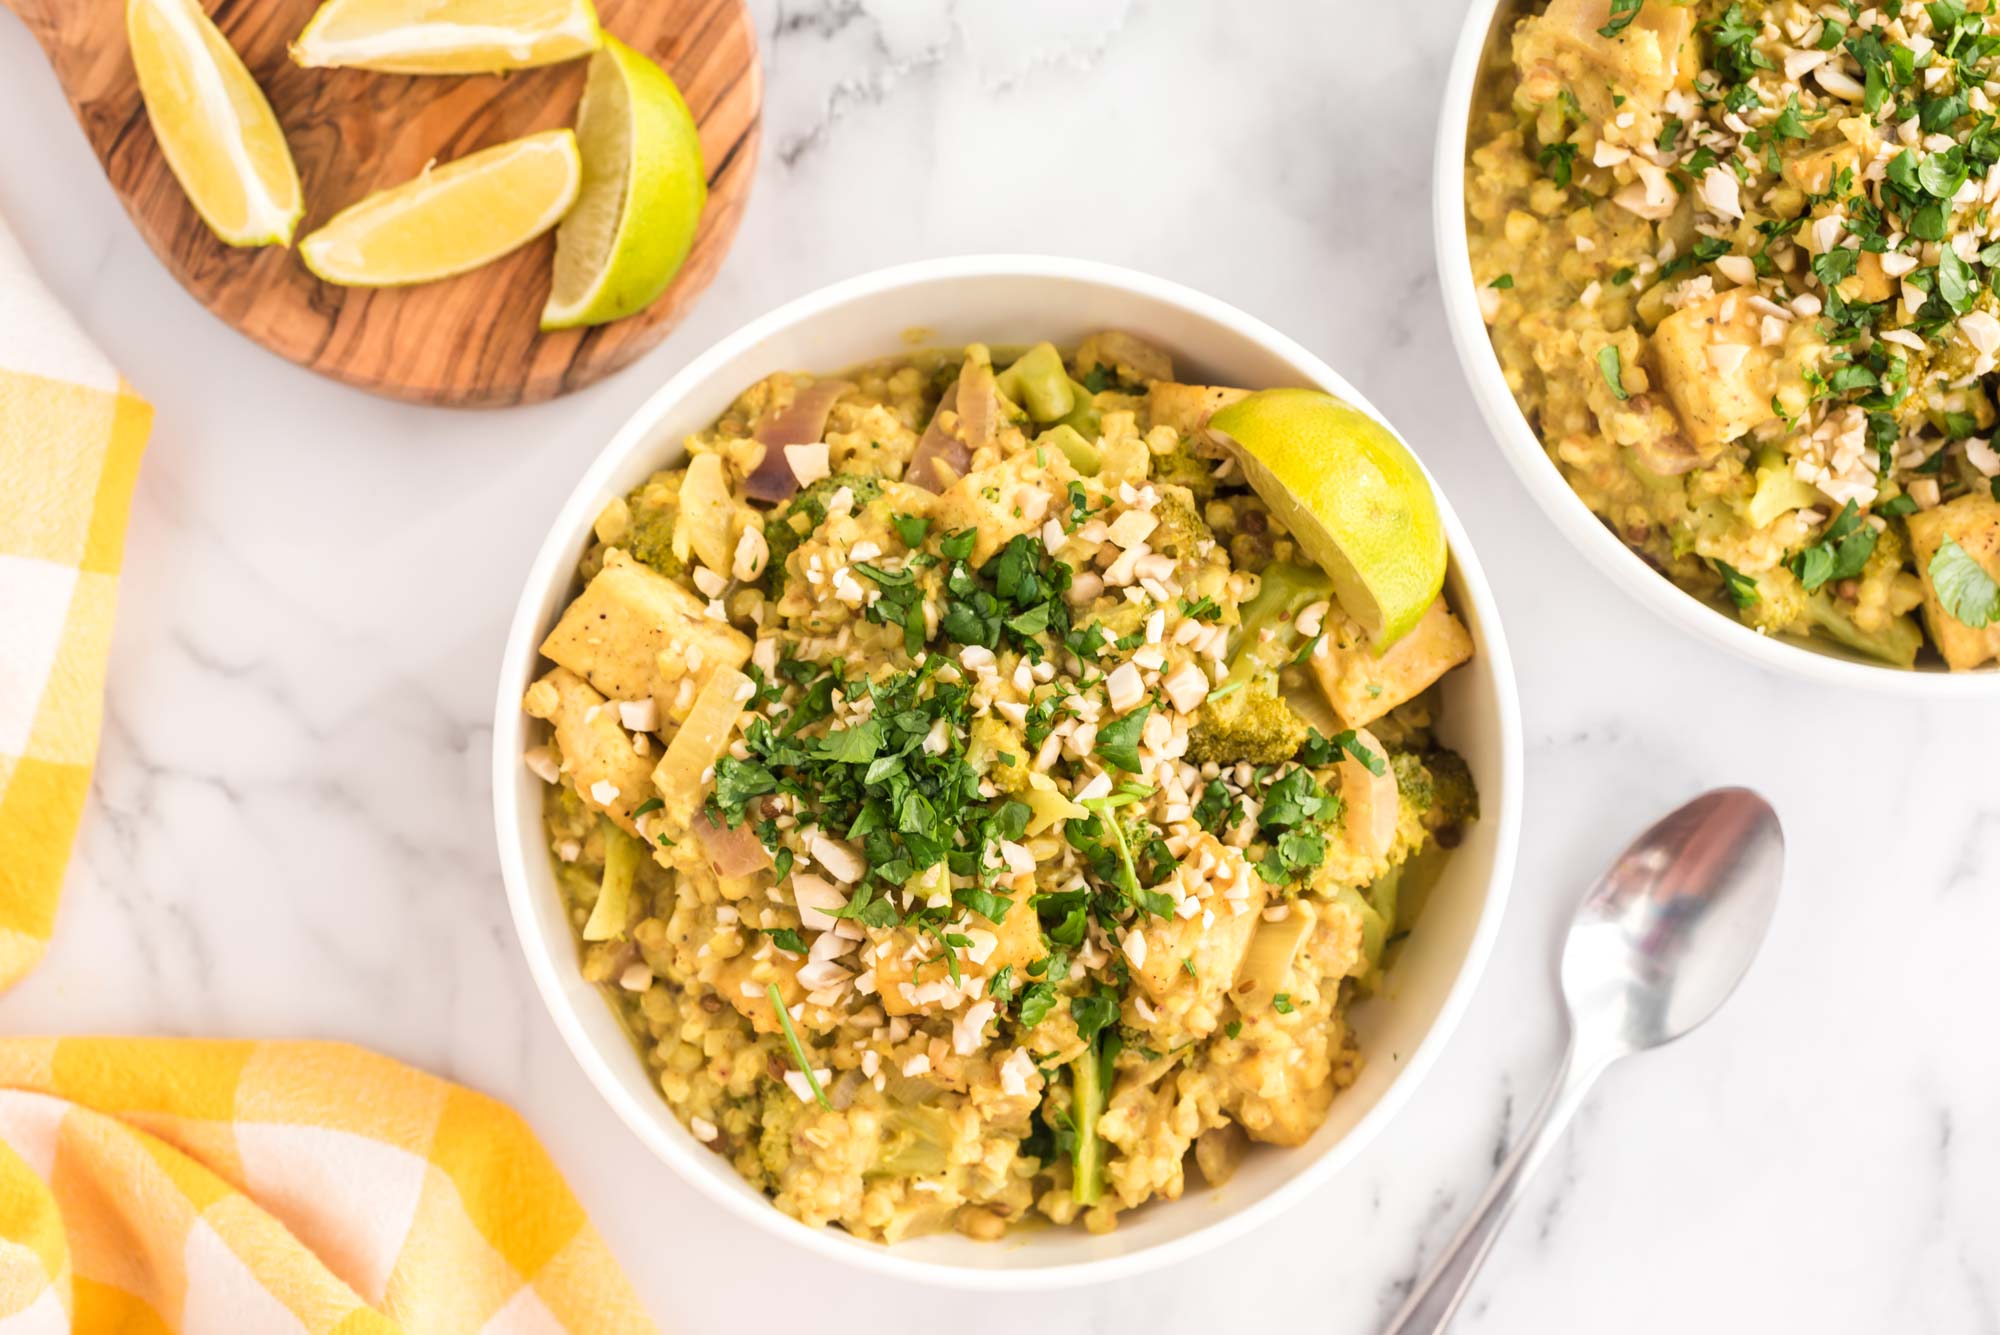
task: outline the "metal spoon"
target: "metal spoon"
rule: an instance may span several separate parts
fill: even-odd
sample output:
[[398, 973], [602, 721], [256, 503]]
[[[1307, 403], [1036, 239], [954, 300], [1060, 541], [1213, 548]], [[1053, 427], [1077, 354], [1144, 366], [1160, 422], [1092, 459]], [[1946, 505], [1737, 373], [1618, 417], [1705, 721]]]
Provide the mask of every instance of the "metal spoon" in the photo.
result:
[[1620, 1057], [1667, 1043], [1700, 1025], [1726, 1000], [1746, 972], [1766, 932], [1783, 876], [1783, 834], [1776, 814], [1762, 797], [1745, 789], [1718, 789], [1696, 798], [1659, 821], [1630, 846], [1590, 890], [1574, 916], [1564, 947], [1560, 974], [1568, 1011], [1569, 1043], [1554, 1083], [1468, 1220], [1388, 1327], [1387, 1335], [1423, 1335], [1444, 1330], [1470, 1290], [1472, 1280], [1535, 1169], [1546, 1159], [1599, 1075]]

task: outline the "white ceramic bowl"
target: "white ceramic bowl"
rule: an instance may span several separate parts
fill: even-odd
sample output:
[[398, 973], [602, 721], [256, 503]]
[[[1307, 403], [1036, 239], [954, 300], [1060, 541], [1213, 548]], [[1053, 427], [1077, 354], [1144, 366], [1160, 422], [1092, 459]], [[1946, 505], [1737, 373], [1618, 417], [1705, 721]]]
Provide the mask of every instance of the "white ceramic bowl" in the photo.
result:
[[775, 370], [833, 370], [899, 351], [906, 330], [923, 328], [934, 343], [1074, 341], [1096, 328], [1125, 327], [1165, 346], [1189, 378], [1252, 386], [1317, 385], [1373, 413], [1354, 388], [1299, 345], [1219, 301], [1155, 278], [1098, 264], [1036, 257], [966, 257], [897, 267], [836, 284], [757, 319], [701, 356], [658, 391], [610, 442], [569, 497], [535, 560], [514, 619], [498, 681], [493, 778], [500, 855], [512, 912], [536, 983], [560, 1030], [593, 1084], [646, 1146], [722, 1206], [788, 1240], [877, 1273], [976, 1288], [1043, 1288], [1103, 1280], [1169, 1263], [1242, 1233], [1331, 1178], [1399, 1108], [1431, 1065], [1466, 1004], [1494, 939], [1513, 866], [1521, 801], [1521, 742], [1514, 678], [1491, 594], [1455, 515], [1441, 503], [1452, 555], [1448, 592], [1477, 641], [1477, 656], [1446, 682], [1441, 737], [1469, 760], [1481, 794], [1482, 814], [1451, 858], [1383, 993], [1353, 1012], [1367, 1066], [1310, 1144], [1294, 1150], [1259, 1149], [1223, 1190], [1192, 1187], [1183, 1199], [1133, 1212], [1108, 1237], [1046, 1227], [991, 1245], [948, 1234], [885, 1247], [806, 1227], [781, 1213], [676, 1122], [604, 1000], [579, 974], [577, 952], [545, 851], [539, 821], [542, 787], [520, 761], [531, 735], [520, 696], [541, 667], [536, 646], [574, 591], [574, 570], [602, 504], [680, 456], [684, 436], [710, 423], [747, 386]]
[[1871, 661], [1822, 640], [1802, 641], [1764, 636], [1678, 587], [1620, 540], [1569, 487], [1514, 400], [1486, 331], [1471, 270], [1465, 223], [1464, 163], [1472, 100], [1486, 45], [1500, 10], [1512, 7], [1511, 0], [1472, 0], [1447, 78], [1434, 169], [1434, 225], [1440, 281], [1453, 342], [1478, 404], [1514, 471], [1552, 521], [1587, 558], [1630, 595], [1677, 626], [1773, 669], [1829, 684], [1913, 696], [1992, 699], [2000, 695], [2000, 668], [1952, 674], [1935, 662], [1911, 671]]

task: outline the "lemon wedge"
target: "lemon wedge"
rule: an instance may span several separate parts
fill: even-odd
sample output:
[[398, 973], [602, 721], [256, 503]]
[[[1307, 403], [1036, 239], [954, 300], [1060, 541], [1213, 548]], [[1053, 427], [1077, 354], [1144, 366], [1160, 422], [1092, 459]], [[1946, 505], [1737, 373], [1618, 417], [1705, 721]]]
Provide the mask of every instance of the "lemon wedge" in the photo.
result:
[[552, 292], [540, 319], [543, 330], [600, 324], [630, 315], [651, 304], [672, 281], [692, 245], [706, 198], [705, 172], [696, 124], [673, 81], [658, 64], [607, 35], [591, 62], [576, 126], [585, 174], [577, 205], [559, 227]]
[[1439, 595], [1446, 571], [1447, 549], [1443, 523], [1429, 482], [1413, 455], [1385, 426], [1333, 396], [1316, 390], [1291, 388], [1259, 391], [1214, 413], [1208, 431], [1233, 450], [1254, 490], [1330, 578], [1343, 609], [1371, 634], [1378, 653], [1412, 629]]
[[292, 45], [293, 60], [305, 67], [347, 67], [406, 74], [463, 74], [497, 72], [560, 62], [582, 56], [598, 48], [601, 34], [590, 0], [325, 0]]
[[581, 179], [581, 163], [574, 134], [565, 128], [533, 135], [477, 152], [368, 197], [341, 212], [300, 242], [300, 255], [310, 270], [325, 281], [346, 286], [391, 286], [436, 281], [483, 265], [550, 231], [575, 202]]
[[144, 104], [167, 163], [202, 219], [223, 242], [235, 246], [288, 245], [304, 209], [299, 178], [277, 117], [241, 59], [195, 0], [129, 0], [126, 12], [128, 39]]

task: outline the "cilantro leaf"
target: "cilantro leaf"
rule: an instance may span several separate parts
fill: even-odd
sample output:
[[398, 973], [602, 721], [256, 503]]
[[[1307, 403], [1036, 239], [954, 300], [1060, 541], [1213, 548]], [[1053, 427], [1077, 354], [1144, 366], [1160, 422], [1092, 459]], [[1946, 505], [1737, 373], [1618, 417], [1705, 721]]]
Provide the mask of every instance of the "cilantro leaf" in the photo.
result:
[[1019, 1022], [1024, 1028], [1032, 1028], [1040, 1024], [1054, 1008], [1059, 995], [1053, 982], [1042, 980], [1030, 984], [1020, 992]]
[[1945, 537], [1928, 567], [1928, 571], [1941, 604], [1954, 619], [1971, 629], [1983, 629], [2000, 619], [2000, 585], [1975, 558], [1950, 537]]
[[1735, 606], [1746, 610], [1760, 602], [1760, 595], [1756, 581], [1728, 563], [1717, 559], [1711, 563], [1723, 581], [1726, 592]]
[[1981, 290], [1979, 279], [1972, 267], [1963, 260], [1951, 245], [1941, 247], [1937, 291], [1955, 313], [1962, 314], [1970, 310]]
[[1878, 530], [1861, 520], [1856, 502], [1849, 500], [1819, 542], [1794, 555], [1787, 565], [1810, 593], [1830, 582], [1853, 577], [1861, 573], [1878, 540]]
[[1619, 351], [1615, 345], [1607, 344], [1596, 354], [1596, 361], [1605, 382], [1616, 399], [1623, 401], [1628, 399], [1629, 395], [1622, 383], [1622, 364]]
[[953, 889], [953, 899], [997, 925], [1007, 917], [1013, 903], [1012, 898], [974, 887], [964, 886]]
[[1341, 732], [1331, 739], [1332, 745], [1358, 761], [1371, 774], [1380, 778], [1388, 769], [1384, 758], [1359, 742], [1356, 732], [1350, 729]]
[[1234, 797], [1220, 778], [1209, 781], [1193, 809], [1194, 819], [1208, 832], [1218, 835], [1234, 826], [1242, 819], [1244, 808], [1240, 800]]
[[1576, 143], [1565, 141], [1542, 146], [1538, 152], [1538, 163], [1547, 171], [1558, 187], [1567, 188], [1573, 179], [1573, 164], [1579, 147]]
[[819, 750], [826, 759], [846, 764], [865, 764], [875, 759], [882, 742], [882, 726], [877, 720], [872, 719], [827, 733], [822, 741]]
[[1638, 14], [1643, 4], [1643, 0], [1612, 0], [1609, 10], [1608, 22], [1597, 30], [1598, 35], [1605, 38], [1614, 38], [1623, 32]]
[[789, 927], [779, 929], [762, 929], [778, 949], [788, 953], [802, 956], [807, 954], [807, 947], [797, 930]]
[[1140, 773], [1143, 767], [1138, 754], [1139, 741], [1152, 706], [1148, 704], [1113, 722], [1101, 726], [1097, 735], [1095, 751], [1097, 755], [1116, 768], [1129, 773]]
[[1118, 1014], [1118, 999], [1115, 993], [1105, 991], [1071, 997], [1069, 1004], [1070, 1012], [1080, 1036], [1087, 1040], [1114, 1022]]

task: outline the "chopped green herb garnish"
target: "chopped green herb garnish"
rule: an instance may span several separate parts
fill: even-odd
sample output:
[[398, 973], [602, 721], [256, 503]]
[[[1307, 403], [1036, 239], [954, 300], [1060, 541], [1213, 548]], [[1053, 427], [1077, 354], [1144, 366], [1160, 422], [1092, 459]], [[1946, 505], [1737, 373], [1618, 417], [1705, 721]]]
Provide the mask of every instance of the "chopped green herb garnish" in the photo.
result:
[[1928, 570], [1940, 603], [1953, 618], [1971, 629], [1983, 629], [2000, 620], [2000, 583], [1969, 553], [1952, 538], [1946, 536], [1933, 557]]
[[1643, 0], [1611, 0], [1608, 22], [1597, 29], [1598, 35], [1605, 38], [1614, 38], [1623, 32], [1631, 23], [1638, 14], [1643, 4]]
[[797, 1068], [804, 1076], [816, 1100], [822, 1109], [833, 1112], [831, 1103], [820, 1084], [802, 1043], [797, 1034], [776, 982], [767, 985], [767, 996], [776, 1013]]
[[1851, 578], [1861, 573], [1878, 540], [1878, 530], [1862, 520], [1855, 502], [1850, 499], [1829, 527], [1821, 541], [1793, 556], [1787, 565], [1809, 592], [1816, 591], [1830, 581]]
[[1728, 563], [1717, 559], [1712, 564], [1723, 581], [1726, 592], [1736, 607], [1746, 609], [1756, 605], [1761, 599], [1756, 581]]
[[1605, 382], [1616, 399], [1623, 401], [1630, 397], [1622, 382], [1622, 364], [1620, 354], [1616, 346], [1607, 343], [1597, 354], [1596, 361]]

